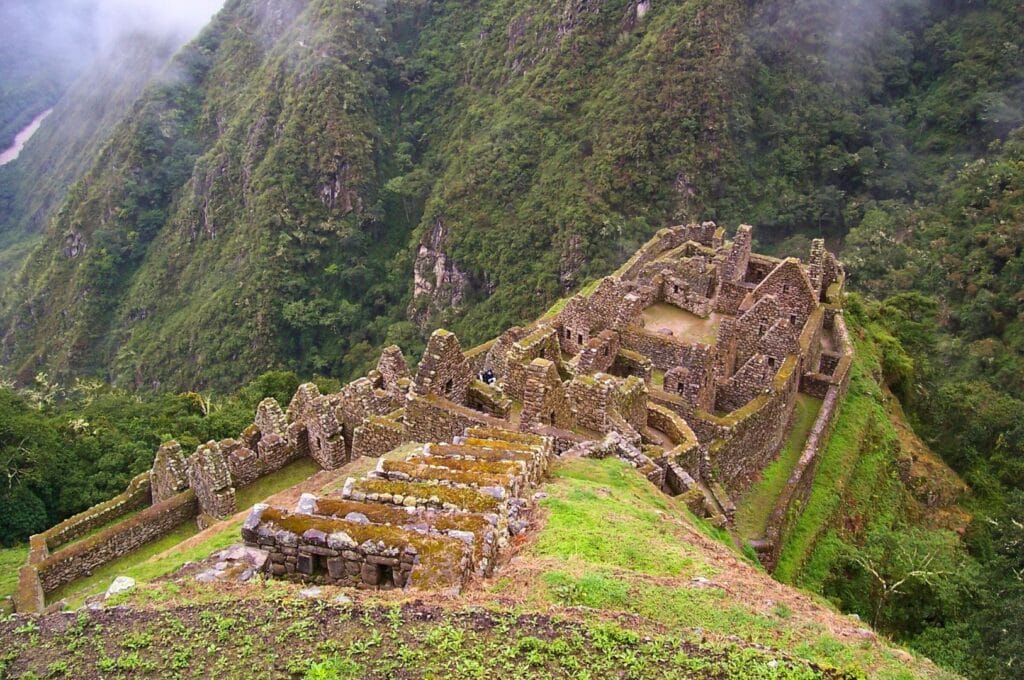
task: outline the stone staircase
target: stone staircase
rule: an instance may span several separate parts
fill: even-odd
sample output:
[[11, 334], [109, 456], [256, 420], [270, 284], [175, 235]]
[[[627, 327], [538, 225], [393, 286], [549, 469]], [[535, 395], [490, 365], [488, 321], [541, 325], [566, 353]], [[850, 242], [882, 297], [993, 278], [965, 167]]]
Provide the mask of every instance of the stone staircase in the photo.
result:
[[533, 487], [544, 476], [555, 446], [550, 438], [487, 427], [471, 427], [453, 442], [405, 446], [413, 451], [403, 460], [380, 459], [376, 469], [361, 479], [348, 478], [339, 494], [321, 497], [304, 494], [292, 512], [257, 504], [245, 522], [242, 533], [247, 544], [268, 551], [266, 568], [272, 575], [328, 584], [386, 588], [461, 588], [472, 574], [489, 576], [512, 535], [525, 531]]

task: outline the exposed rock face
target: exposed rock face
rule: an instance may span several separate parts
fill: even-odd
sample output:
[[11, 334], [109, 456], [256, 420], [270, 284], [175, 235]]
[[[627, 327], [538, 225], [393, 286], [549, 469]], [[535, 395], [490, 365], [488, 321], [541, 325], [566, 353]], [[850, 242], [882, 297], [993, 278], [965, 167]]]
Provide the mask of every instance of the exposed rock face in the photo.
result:
[[413, 299], [407, 313], [418, 322], [423, 322], [437, 311], [458, 306], [463, 300], [470, 284], [469, 277], [466, 273], [460, 270], [452, 258], [443, 251], [449, 231], [442, 217], [438, 217], [433, 227], [420, 243], [414, 266], [414, 290]]
[[362, 208], [362, 203], [357, 191], [351, 188], [351, 164], [340, 156], [335, 156], [335, 168], [327, 174], [320, 189], [320, 197], [323, 204], [333, 210], [337, 210], [343, 215]]

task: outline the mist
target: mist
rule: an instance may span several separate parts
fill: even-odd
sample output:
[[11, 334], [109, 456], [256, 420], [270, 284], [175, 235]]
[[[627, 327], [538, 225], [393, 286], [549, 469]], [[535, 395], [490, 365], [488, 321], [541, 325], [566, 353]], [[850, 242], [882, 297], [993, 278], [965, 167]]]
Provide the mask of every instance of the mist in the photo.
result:
[[125, 35], [146, 34], [163, 41], [170, 40], [180, 45], [193, 38], [221, 7], [225, 0], [174, 0], [170, 2], [154, 2], [150, 0], [4, 0], [0, 6], [0, 48], [0, 70], [19, 70], [31, 74], [34, 69], [43, 69], [59, 63], [70, 79], [83, 70], [98, 56], [109, 53]]
[[94, 29], [100, 51], [104, 51], [114, 44], [125, 34], [144, 32], [154, 33], [171, 38], [183, 43], [195, 36], [224, 4], [224, 0], [175, 0], [169, 3], [144, 0], [98, 0], [94, 21]]

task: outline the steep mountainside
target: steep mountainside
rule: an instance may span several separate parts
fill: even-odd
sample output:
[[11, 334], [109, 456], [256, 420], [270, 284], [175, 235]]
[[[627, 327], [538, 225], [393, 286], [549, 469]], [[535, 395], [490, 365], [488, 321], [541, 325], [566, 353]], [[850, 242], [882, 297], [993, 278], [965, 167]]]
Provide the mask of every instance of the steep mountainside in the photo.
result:
[[630, 0], [553, 4], [506, 0], [484, 7], [472, 2], [361, 4], [277, 0], [264, 4], [235, 0], [175, 62], [177, 76], [154, 87], [126, 119], [50, 224], [45, 241], [25, 263], [0, 312], [3, 363], [21, 381], [45, 367], [61, 377], [90, 374], [140, 387], [232, 387], [271, 365], [348, 376], [363, 366], [384, 340], [415, 348], [423, 328], [444, 322], [471, 343], [529, 317], [574, 286], [608, 270], [654, 231], [670, 221], [706, 218], [758, 222], [769, 240], [820, 234], [837, 237], [868, 219], [877, 205], [907, 205], [938, 187], [939, 177], [1021, 122], [1019, 7], [1001, 0], [966, 5], [938, 0], [843, 3], [637, 2]]
[[138, 33], [122, 37], [108, 53], [96, 59], [79, 81], [68, 89], [45, 122], [45, 127], [30, 140], [16, 162], [0, 167], [0, 286], [15, 273], [36, 242], [52, 213], [61, 203], [69, 187], [92, 166], [99, 151], [115, 127], [127, 113], [151, 78], [163, 68], [180, 44], [177, 38], [146, 33]]

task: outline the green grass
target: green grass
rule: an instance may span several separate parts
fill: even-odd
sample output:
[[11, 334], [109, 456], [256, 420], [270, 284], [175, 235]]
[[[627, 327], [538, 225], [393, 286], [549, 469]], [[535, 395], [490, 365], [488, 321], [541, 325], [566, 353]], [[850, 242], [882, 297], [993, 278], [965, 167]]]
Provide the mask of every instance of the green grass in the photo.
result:
[[371, 677], [473, 678], [776, 678], [799, 680], [821, 677], [821, 673], [806, 662], [731, 642], [704, 641], [698, 636], [679, 637], [629, 622], [572, 619], [501, 612], [442, 610], [425, 617], [416, 605], [351, 607], [288, 599], [240, 602], [223, 597], [203, 603], [202, 608], [169, 609], [142, 619], [122, 616], [99, 622], [100, 613], [83, 611], [65, 626], [41, 628], [0, 621], [0, 634], [10, 641], [0, 661], [0, 673], [18, 677], [182, 677], [194, 675], [223, 678], [294, 677], [320, 680]]
[[0, 548], [0, 598], [12, 596], [17, 589], [19, 568], [26, 562], [29, 547], [25, 544], [9, 548]]
[[736, 522], [736, 529], [740, 536], [745, 539], [758, 538], [764, 535], [768, 520], [779, 496], [801, 455], [809, 433], [820, 411], [822, 400], [799, 393], [795, 407], [792, 426], [778, 458], [765, 469], [760, 479], [737, 505]]
[[560, 466], [554, 473], [558, 483], [551, 487], [551, 496], [541, 502], [548, 512], [547, 523], [534, 548], [535, 554], [542, 557], [556, 557], [575, 562], [582, 561], [594, 566], [628, 569], [654, 575], [707, 574], [712, 570], [698, 558], [698, 554], [680, 541], [678, 531], [657, 513], [679, 512], [648, 481], [616, 459], [610, 458], [598, 461], [586, 459]]
[[255, 504], [278, 492], [291, 487], [307, 479], [321, 469], [311, 458], [303, 457], [289, 464], [277, 471], [259, 479], [250, 485], [236, 490], [236, 500], [239, 511], [249, 509]]
[[[545, 559], [534, 590], [527, 595], [527, 605], [540, 609], [555, 605], [634, 613], [684, 635], [695, 627], [722, 636], [738, 636], [748, 641], [788, 651], [808, 660], [861, 675], [868, 669], [872, 678], [915, 678], [915, 672], [883, 646], [844, 643], [833, 637], [817, 618], [796, 615], [787, 605], [758, 610], [755, 597], [717, 587], [696, 587], [691, 580], [694, 575], [723, 579], [721, 563], [716, 570], [679, 527], [680, 522], [694, 523], [691, 515], [676, 501], [657, 492], [646, 480], [617, 459], [583, 459], [561, 462], [554, 471], [554, 481], [544, 488], [551, 496], [542, 502], [548, 517], [528, 555]], [[807, 411], [816, 411], [818, 406], [808, 401]]]

